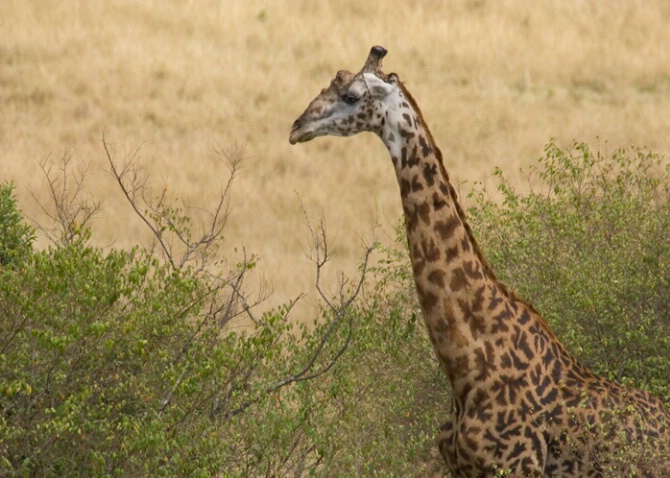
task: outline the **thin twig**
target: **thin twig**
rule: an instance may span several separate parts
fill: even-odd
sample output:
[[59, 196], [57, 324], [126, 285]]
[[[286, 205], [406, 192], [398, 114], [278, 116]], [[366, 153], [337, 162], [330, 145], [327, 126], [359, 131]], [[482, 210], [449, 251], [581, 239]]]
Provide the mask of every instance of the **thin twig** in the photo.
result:
[[[321, 270], [329, 258], [324, 224], [322, 220], [317, 233], [308, 219], [307, 226], [311, 233], [314, 246], [314, 256], [310, 256], [316, 267], [316, 287], [322, 299], [328, 306], [334, 314], [334, 318], [322, 336], [315, 350], [303, 368], [297, 372], [264, 388], [264, 393], [268, 394], [293, 383], [314, 379], [330, 371], [343, 355], [349, 346], [352, 337], [353, 325], [353, 315], [349, 313], [351, 306], [362, 290], [365, 280], [371, 254], [375, 248], [374, 244], [367, 246], [359, 278], [353, 292], [347, 297], [343, 294], [344, 282], [342, 282], [340, 290], [340, 304], [336, 307], [321, 287]], [[345, 340], [326, 365], [316, 371], [312, 371], [317, 361], [321, 355], [332, 335], [345, 317], [349, 317], [347, 334]], [[226, 413], [225, 418], [231, 418], [243, 412], [251, 406], [260, 401], [262, 397], [257, 397], [244, 403], [234, 410]]]

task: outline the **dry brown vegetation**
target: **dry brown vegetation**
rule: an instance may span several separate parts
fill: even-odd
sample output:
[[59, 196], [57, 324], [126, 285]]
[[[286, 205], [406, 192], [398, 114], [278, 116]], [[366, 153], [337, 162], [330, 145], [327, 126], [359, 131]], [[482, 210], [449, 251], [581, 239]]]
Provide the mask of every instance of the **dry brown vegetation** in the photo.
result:
[[396, 185], [382, 144], [369, 134], [346, 140], [326, 138], [294, 148], [287, 143], [291, 123], [338, 69], [359, 70], [371, 45], [382, 44], [389, 50], [384, 70], [398, 72], [419, 103], [457, 183], [485, 180], [497, 165], [518, 182], [520, 169], [533, 163], [552, 136], [565, 145], [576, 139], [615, 146], [637, 144], [663, 154], [670, 154], [670, 3], [663, 0], [635, 1], [428, 1], [243, 1], [221, 0], [164, 1], [150, 0], [53, 2], [6, 0], [0, 1], [0, 151], [0, 180], [14, 180], [21, 210], [37, 222], [42, 218], [36, 198], [47, 198], [40, 162], [70, 153], [77, 164], [89, 164], [87, 191], [105, 201], [94, 225], [94, 240], [101, 245], [127, 246], [149, 238], [106, 170], [107, 164], [101, 140], [104, 131], [120, 155], [140, 147], [139, 158], [151, 167], [156, 187], [164, 187], [188, 204], [204, 204], [225, 185], [227, 172], [215, 151], [216, 143], [246, 142], [249, 157], [235, 185], [227, 231], [230, 248], [243, 245], [263, 258], [259, 269], [274, 286], [273, 305], [310, 290], [314, 275], [301, 247], [307, 237], [300, 200], [312, 214], [323, 214], [336, 251], [334, 268], [352, 271], [363, 252], [357, 236], [367, 236], [374, 221], [390, 232], [401, 214]]

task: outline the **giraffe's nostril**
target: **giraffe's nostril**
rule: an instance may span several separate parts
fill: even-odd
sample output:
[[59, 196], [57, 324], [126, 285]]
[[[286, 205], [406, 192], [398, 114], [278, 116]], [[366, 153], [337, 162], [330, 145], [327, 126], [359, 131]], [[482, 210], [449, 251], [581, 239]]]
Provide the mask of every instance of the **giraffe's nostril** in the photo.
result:
[[300, 128], [301, 124], [301, 120], [299, 117], [297, 120], [296, 119], [292, 125], [291, 130], [291, 131], [295, 131]]

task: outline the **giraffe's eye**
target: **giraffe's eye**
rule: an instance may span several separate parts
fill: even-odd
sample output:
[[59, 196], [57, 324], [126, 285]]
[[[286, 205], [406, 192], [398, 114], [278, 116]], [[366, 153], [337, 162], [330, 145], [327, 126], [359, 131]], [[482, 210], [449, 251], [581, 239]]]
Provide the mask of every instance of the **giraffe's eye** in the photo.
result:
[[342, 100], [348, 104], [352, 105], [356, 103], [359, 99], [358, 97], [351, 94], [345, 94], [344, 96], [343, 94]]

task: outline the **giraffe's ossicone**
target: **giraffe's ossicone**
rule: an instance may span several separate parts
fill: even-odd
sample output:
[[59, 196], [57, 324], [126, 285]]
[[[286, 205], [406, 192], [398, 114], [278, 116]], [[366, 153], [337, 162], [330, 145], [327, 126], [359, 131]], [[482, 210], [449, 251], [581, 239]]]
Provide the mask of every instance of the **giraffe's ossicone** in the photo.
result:
[[531, 477], [670, 477], [670, 416], [661, 401], [651, 394], [599, 377], [577, 362], [559, 342], [538, 312], [499, 281], [483, 256], [467, 222], [436, 145], [416, 103], [396, 74], [384, 74], [380, 64], [387, 51], [376, 45], [359, 73], [339, 71], [328, 87], [321, 92], [294, 123], [289, 138], [292, 145], [326, 135], [348, 136], [365, 131], [376, 133], [389, 150], [399, 186], [415, 283], [427, 330], [439, 360], [453, 388], [453, 413], [438, 435], [439, 449], [453, 477], [492, 477], [496, 476]]

